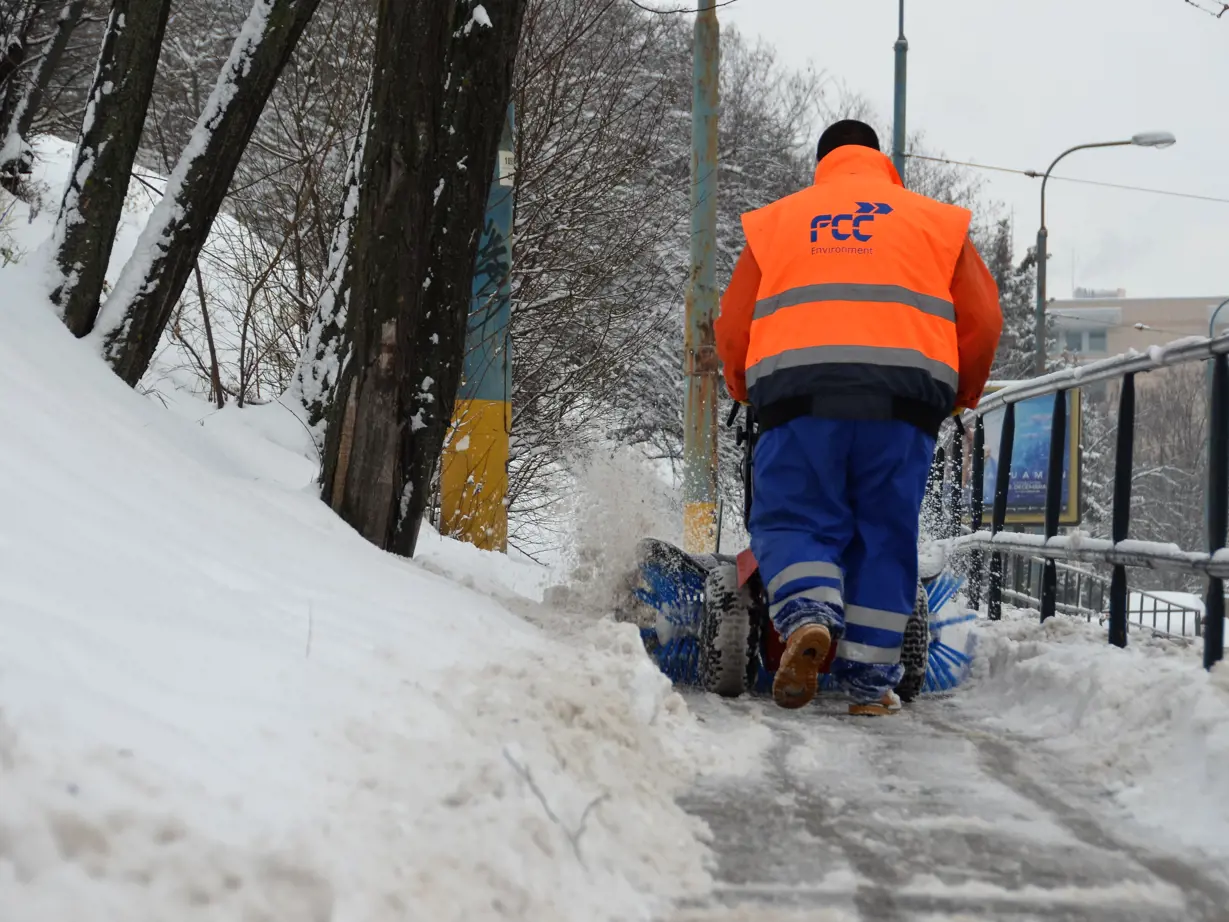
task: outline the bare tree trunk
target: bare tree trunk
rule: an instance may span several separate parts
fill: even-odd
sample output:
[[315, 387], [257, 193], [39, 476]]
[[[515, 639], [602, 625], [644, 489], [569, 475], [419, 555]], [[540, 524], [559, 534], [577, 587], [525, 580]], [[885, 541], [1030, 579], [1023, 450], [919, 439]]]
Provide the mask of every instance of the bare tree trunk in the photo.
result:
[[319, 0], [256, 0], [161, 200], [142, 234], [134, 257], [126, 264], [94, 332], [102, 341], [104, 355], [123, 380], [135, 386], [148, 367], [164, 330], [188, 280], [239, 163], [277, 79], [319, 4]]
[[329, 250], [329, 261], [325, 284], [317, 303], [303, 352], [296, 368], [292, 386], [292, 397], [304, 410], [308, 426], [321, 452], [324, 446], [324, 428], [329, 411], [335, 399], [338, 379], [350, 356], [350, 341], [345, 334], [351, 283], [350, 243], [353, 237], [361, 192], [365, 144], [369, 125], [371, 90], [370, 84], [364, 99], [358, 134], [351, 149], [344, 185], [344, 196], [340, 214]]
[[396, 553], [412, 557], [430, 494], [431, 479], [451, 417], [462, 367], [476, 253], [497, 149], [511, 92], [514, 65], [526, 0], [463, 0], [454, 4], [425, 0], [380, 0], [371, 113], [353, 250], [352, 283], [346, 330], [354, 354], [341, 372], [331, 413], [322, 468], [323, 498], [372, 543]]
[[148, 107], [171, 0], [113, 0], [69, 181], [57, 220], [54, 242], [60, 277], [51, 295], [69, 329], [79, 337], [87, 335], [94, 325], [107, 269]]
[[87, 0], [68, 0], [62, 8], [57, 18], [54, 32], [24, 90], [7, 94], [4, 111], [0, 115], [0, 183], [14, 191], [10, 186], [16, 184], [19, 174], [28, 170], [24, 163], [29, 132], [51, 78], [61, 63], [70, 38], [79, 22]]

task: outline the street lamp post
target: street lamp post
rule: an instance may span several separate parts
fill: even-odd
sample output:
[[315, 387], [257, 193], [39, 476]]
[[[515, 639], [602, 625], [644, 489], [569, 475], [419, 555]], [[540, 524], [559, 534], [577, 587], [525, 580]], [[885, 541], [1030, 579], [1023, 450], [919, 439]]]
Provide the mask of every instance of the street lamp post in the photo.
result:
[[899, 24], [898, 37], [894, 45], [895, 53], [895, 80], [893, 142], [893, 162], [903, 183], [905, 175], [906, 113], [907, 66], [908, 42], [904, 33], [904, 0], [899, 0]]
[[[1056, 158], [1042, 176], [1041, 199], [1041, 223], [1037, 239], [1037, 298], [1035, 312], [1035, 374], [1042, 376], [1045, 372], [1046, 359], [1045, 324], [1047, 243], [1048, 235], [1045, 218], [1045, 191], [1051, 172], [1062, 159], [1074, 152], [1087, 149], [1123, 146], [1135, 146], [1161, 148], [1172, 146], [1177, 139], [1169, 132], [1143, 132], [1125, 140], [1078, 145], [1065, 151]], [[1036, 177], [1036, 173], [1031, 171], [1028, 175]]]
[[[1209, 322], [1209, 339], [1215, 339], [1215, 329], [1217, 318], [1222, 308], [1229, 304], [1229, 297], [1220, 303], [1212, 312]], [[1210, 361], [1207, 364], [1207, 383], [1208, 407], [1210, 412], [1213, 405], [1213, 368], [1214, 362]], [[1209, 492], [1205, 490], [1204, 500], [1205, 506], [1205, 525], [1210, 538], [1212, 530], [1211, 509]], [[1212, 454], [1211, 441], [1209, 438], [1208, 453], [1208, 470], [1210, 475], [1212, 468]]]

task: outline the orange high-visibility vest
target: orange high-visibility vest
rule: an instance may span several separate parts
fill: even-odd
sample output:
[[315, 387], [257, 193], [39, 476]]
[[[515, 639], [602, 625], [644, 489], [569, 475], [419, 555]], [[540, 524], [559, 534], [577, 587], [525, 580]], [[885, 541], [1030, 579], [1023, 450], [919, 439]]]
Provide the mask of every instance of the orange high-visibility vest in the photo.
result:
[[846, 146], [829, 153], [817, 167], [815, 185], [742, 217], [745, 235], [761, 274], [746, 363], [749, 399], [760, 409], [811, 400], [815, 414], [860, 418], [898, 417], [903, 402], [942, 419], [954, 406], [960, 367], [951, 283], [971, 219], [970, 211], [935, 201], [903, 189], [887, 157], [869, 148]]

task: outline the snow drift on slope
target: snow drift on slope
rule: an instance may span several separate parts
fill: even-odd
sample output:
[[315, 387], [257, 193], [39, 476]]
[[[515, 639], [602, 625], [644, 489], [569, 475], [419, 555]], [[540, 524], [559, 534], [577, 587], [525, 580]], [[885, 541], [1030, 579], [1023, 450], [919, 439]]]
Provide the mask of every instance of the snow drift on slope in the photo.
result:
[[979, 654], [973, 669], [977, 681], [968, 693], [993, 711], [1002, 726], [1035, 739], [1087, 770], [1090, 778], [1109, 787], [1117, 803], [1137, 821], [1179, 846], [1209, 849], [1214, 853], [1229, 857], [1229, 804], [1222, 795], [1229, 787], [1229, 666], [1222, 662], [1210, 674], [1202, 669], [1198, 653], [1179, 642], [1150, 637], [1147, 631], [1133, 630], [1127, 650], [1108, 646], [1104, 627], [1058, 616], [1040, 624], [1035, 613], [1010, 612], [1002, 622], [978, 622]]
[[642, 919], [669, 897], [694, 894], [708, 885], [698, 827], [672, 801], [692, 771], [675, 738], [686, 719], [681, 700], [647, 660], [633, 626], [588, 621], [580, 644], [554, 642], [491, 598], [438, 574], [468, 571], [479, 589], [494, 591], [515, 564], [429, 540], [427, 566], [378, 553], [321, 505], [310, 482], [316, 466], [299, 420], [278, 404], [240, 411], [181, 405], [172, 412], [130, 391], [60, 325], [25, 270], [0, 270], [0, 432], [0, 787], [0, 920], [334, 920]]
[[[217, 216], [200, 258], [201, 282], [210, 310], [212, 331], [225, 386], [233, 391], [237, 383], [229, 376], [238, 361], [243, 318], [251, 291], [251, 233], [225, 210]], [[74, 143], [50, 136], [34, 138], [35, 159], [30, 183], [41, 203], [34, 207], [0, 190], [0, 213], [8, 216], [0, 224], [0, 247], [10, 238], [12, 247], [30, 269], [45, 273], [42, 282], [50, 292], [60, 276], [51, 247], [58, 207], [70, 174], [74, 156]], [[208, 353], [198, 321], [190, 319], [197, 310], [195, 281], [184, 298], [191, 305], [179, 323], [169, 325], [162, 337], [157, 353], [142, 381], [142, 390], [170, 394], [180, 390], [204, 396], [209, 389], [184, 344], [191, 346], [200, 356]], [[130, 181], [106, 274], [107, 286], [116, 286], [131, 259], [146, 265], [151, 257], [148, 240], [140, 241], [162, 200], [159, 190], [166, 187], [168, 179], [146, 171], [138, 171]], [[108, 299], [105, 289], [103, 310], [106, 314]], [[285, 267], [274, 267], [275, 278]]]

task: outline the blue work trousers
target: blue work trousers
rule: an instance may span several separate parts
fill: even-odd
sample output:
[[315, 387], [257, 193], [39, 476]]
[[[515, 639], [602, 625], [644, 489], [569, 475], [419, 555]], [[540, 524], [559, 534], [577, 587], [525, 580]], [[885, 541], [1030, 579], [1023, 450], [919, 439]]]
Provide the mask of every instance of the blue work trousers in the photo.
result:
[[903, 632], [917, 599], [919, 516], [935, 445], [933, 438], [910, 423], [890, 420], [844, 420], [801, 417], [763, 432], [755, 449], [752, 511], [749, 526], [751, 542], [767, 590], [773, 622], [784, 638], [804, 624], [825, 624], [839, 643], [833, 673], [856, 702], [878, 701], [900, 681]]

